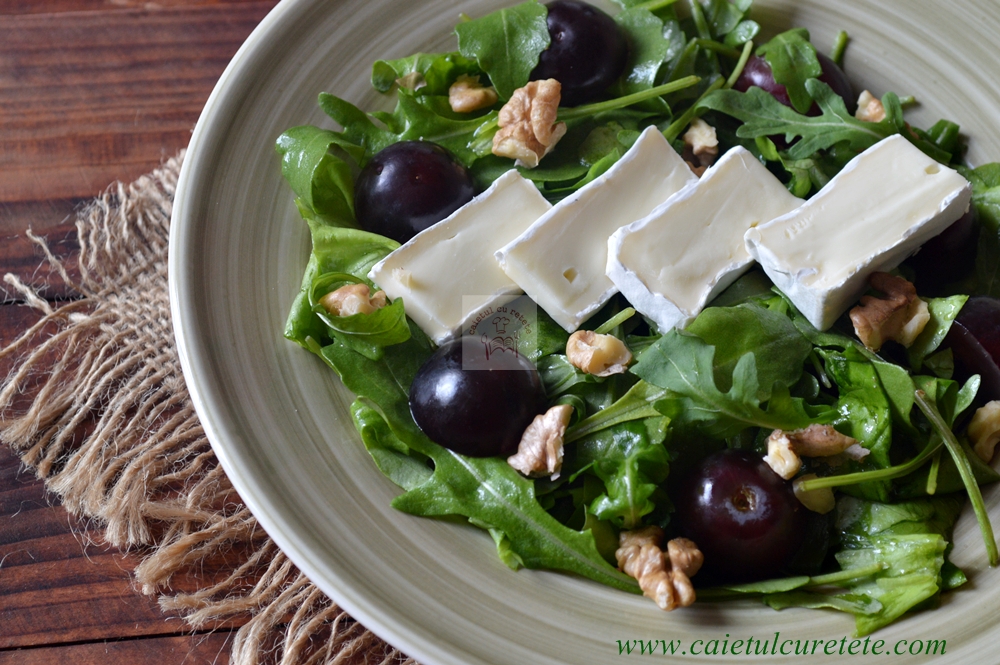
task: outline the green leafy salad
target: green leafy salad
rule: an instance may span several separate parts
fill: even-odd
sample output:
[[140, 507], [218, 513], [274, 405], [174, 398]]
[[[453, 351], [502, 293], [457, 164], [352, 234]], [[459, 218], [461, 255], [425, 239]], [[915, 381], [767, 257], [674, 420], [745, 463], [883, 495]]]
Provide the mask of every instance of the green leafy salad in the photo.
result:
[[[908, 97], [862, 95], [862, 109], [839, 67], [848, 37], [837, 35], [833, 54], [818, 53], [804, 28], [768, 37], [751, 17], [751, 0], [614, 0], [621, 8], [604, 24], [624, 46], [604, 57], [596, 45], [578, 59], [597, 59], [598, 83], [567, 84], [577, 74], [564, 63], [545, 62], [587, 8], [566, 0], [545, 5], [531, 0], [479, 17], [461, 16], [454, 53], [424, 53], [373, 63], [371, 82], [396, 107], [391, 111], [364, 111], [331, 93], [319, 94], [319, 105], [341, 129], [289, 128], [276, 142], [283, 172], [312, 236], [312, 250], [283, 334], [322, 359], [357, 397], [350, 410], [361, 440], [382, 473], [402, 489], [392, 506], [418, 516], [458, 516], [488, 531], [507, 566], [564, 570], [634, 594], [646, 590], [616, 557], [624, 534], [655, 526], [668, 537], [689, 535], [691, 519], [726, 531], [723, 515], [685, 515], [686, 494], [709, 460], [738, 453], [758, 466], [778, 434], [820, 430], [853, 443], [855, 455], [801, 456], [801, 466], [768, 490], [792, 500], [783, 507], [749, 506], [759, 532], [745, 545], [775, 552], [772, 566], [749, 578], [733, 572], [742, 553], [713, 557], [712, 536], [697, 544], [705, 554], [705, 572], [693, 578], [700, 602], [756, 596], [772, 607], [826, 608], [854, 614], [858, 635], [869, 634], [912, 610], [934, 607], [941, 593], [965, 584], [967, 576], [949, 561], [952, 526], [968, 501], [979, 522], [991, 566], [999, 556], [979, 486], [998, 481], [983, 423], [1000, 381], [1000, 239], [1000, 163], [970, 168], [963, 163], [964, 138], [950, 119], [921, 130], [903, 119]], [[558, 472], [527, 476], [506, 461], [510, 453], [470, 456], [432, 440], [412, 415], [410, 386], [440, 346], [410, 316], [410, 303], [399, 297], [347, 313], [328, 307], [330, 294], [377, 291], [370, 270], [406, 241], [362, 220], [360, 173], [385, 149], [418, 141], [441, 149], [468, 178], [471, 197], [514, 168], [554, 205], [601, 177], [626, 154], [647, 128], [655, 127], [698, 174], [712, 161], [691, 149], [691, 123], [713, 130], [719, 156], [740, 145], [797, 197], [809, 200], [853, 159], [887, 138], [899, 135], [931, 159], [962, 174], [972, 185], [971, 211], [891, 273], [913, 285], [926, 305], [926, 324], [906, 343], [862, 344], [847, 313], [828, 330], [820, 330], [755, 266], [719, 294], [684, 329], [661, 330], [618, 293], [580, 326], [623, 342], [632, 355], [627, 370], [602, 376], [582, 370], [566, 353], [570, 334], [539, 306], [532, 335], [519, 350], [534, 366], [545, 398], [532, 417], [560, 404], [568, 407]], [[565, 132], [541, 150], [535, 166], [494, 151], [506, 104], [535, 79], [562, 79], [562, 99], [554, 116]], [[474, 92], [474, 109], [455, 107], [456, 86]], [[825, 496], [829, 506], [807, 508], [805, 495]]]

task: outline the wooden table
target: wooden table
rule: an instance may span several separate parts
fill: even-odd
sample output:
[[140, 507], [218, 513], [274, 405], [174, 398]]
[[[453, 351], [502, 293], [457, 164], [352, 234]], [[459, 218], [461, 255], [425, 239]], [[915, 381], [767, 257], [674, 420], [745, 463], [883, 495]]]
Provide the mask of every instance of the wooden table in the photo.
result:
[[[186, 146], [202, 107], [231, 56], [278, 0], [0, 0], [0, 274], [13, 273], [26, 283], [44, 287], [43, 295], [53, 303], [73, 298], [75, 293], [42, 264], [42, 254], [24, 234], [28, 227], [46, 238], [57, 253], [71, 258], [76, 250], [74, 210], [115, 180], [131, 181]], [[211, 634], [192, 634], [179, 618], [164, 615], [153, 600], [133, 590], [129, 575], [136, 558], [101, 543], [100, 528], [71, 517], [6, 447], [0, 446], [0, 665], [89, 664], [157, 665], [227, 663], [232, 625]], [[0, 308], [0, 347], [9, 343], [37, 319], [37, 314], [19, 302], [19, 296], [8, 288]], [[178, 580], [180, 589], [195, 580]]]

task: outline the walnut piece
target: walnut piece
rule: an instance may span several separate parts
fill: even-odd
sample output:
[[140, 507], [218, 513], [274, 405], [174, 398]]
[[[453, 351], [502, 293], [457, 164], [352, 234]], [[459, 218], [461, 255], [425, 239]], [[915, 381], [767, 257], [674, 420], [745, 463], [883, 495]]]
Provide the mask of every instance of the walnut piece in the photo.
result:
[[498, 123], [500, 128], [493, 138], [492, 152], [497, 155], [516, 159], [524, 166], [534, 168], [544, 156], [550, 152], [566, 132], [566, 123], [556, 122], [557, 111], [561, 96], [561, 85], [555, 78], [530, 82], [525, 86], [516, 90], [499, 112]]
[[700, 118], [695, 118], [683, 136], [685, 147], [683, 158], [693, 172], [700, 177], [708, 167], [713, 164], [718, 155], [718, 141], [715, 128]]
[[614, 335], [598, 334], [592, 331], [578, 330], [571, 335], [566, 346], [566, 354], [570, 363], [585, 373], [603, 377], [625, 372], [629, 363], [632, 359], [632, 354], [625, 344]]
[[449, 104], [452, 110], [457, 113], [468, 113], [492, 106], [498, 101], [498, 96], [494, 88], [482, 86], [479, 80], [479, 76], [460, 75], [455, 82], [449, 87]]
[[886, 297], [862, 296], [860, 305], [853, 308], [849, 314], [858, 337], [867, 348], [877, 352], [886, 341], [893, 340], [907, 347], [913, 344], [930, 319], [927, 303], [917, 297], [915, 287], [905, 279], [882, 272], [875, 272], [869, 278], [869, 285]]
[[662, 609], [668, 611], [691, 605], [697, 597], [689, 577], [697, 573], [703, 562], [703, 556], [694, 542], [684, 538], [674, 539], [668, 542], [666, 552], [660, 547], [664, 534], [663, 530], [655, 525], [633, 530], [627, 530], [620, 533], [619, 546], [615, 554], [619, 569], [638, 581], [643, 594], [652, 599]]
[[386, 306], [387, 302], [385, 291], [380, 290], [371, 295], [369, 287], [364, 284], [348, 284], [324, 295], [319, 302], [332, 316], [348, 316], [360, 313], [368, 314]]
[[825, 514], [831, 511], [835, 508], [836, 502], [832, 488], [826, 487], [807, 491], [800, 488], [803, 481], [817, 478], [817, 474], [805, 474], [793, 482], [793, 491], [796, 497], [803, 506], [816, 513]]
[[523, 433], [517, 452], [507, 460], [509, 465], [525, 475], [555, 475], [560, 471], [563, 458], [563, 438], [573, 412], [573, 407], [569, 405], [556, 405], [547, 410], [545, 414], [536, 416]]
[[863, 459], [869, 452], [853, 438], [842, 434], [829, 425], [812, 424], [806, 428], [792, 431], [774, 430], [769, 437], [767, 443], [767, 455], [763, 458], [776, 474], [787, 480], [795, 476], [802, 467], [801, 457], [827, 457], [844, 453], [854, 459]]
[[989, 402], [975, 412], [967, 428], [967, 433], [976, 453], [984, 462], [988, 463], [992, 460], [996, 446], [1000, 441], [1000, 401], [995, 400]]
[[867, 122], [879, 122], [885, 119], [886, 115], [884, 107], [881, 101], [868, 90], [864, 90], [859, 97], [857, 110], [854, 116], [859, 120]]

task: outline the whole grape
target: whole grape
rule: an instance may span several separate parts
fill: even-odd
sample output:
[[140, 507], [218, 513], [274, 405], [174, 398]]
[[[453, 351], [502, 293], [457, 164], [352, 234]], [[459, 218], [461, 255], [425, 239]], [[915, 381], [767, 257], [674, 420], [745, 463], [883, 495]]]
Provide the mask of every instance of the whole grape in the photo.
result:
[[675, 511], [674, 515], [680, 534], [694, 541], [705, 555], [705, 570], [718, 580], [733, 582], [757, 580], [779, 575], [801, 548], [806, 527], [805, 509], [796, 499], [789, 483], [777, 475], [756, 452], [728, 449], [706, 457], [690, 474], [675, 497]]
[[600, 9], [576, 0], [557, 0], [547, 4], [547, 25], [551, 42], [549, 47], [541, 53], [539, 63], [530, 75], [530, 80], [557, 79], [562, 85], [561, 106], [575, 106], [595, 98], [621, 76], [628, 61], [628, 43], [614, 20]]
[[403, 243], [421, 231], [442, 220], [474, 197], [474, 184], [470, 172], [443, 147], [426, 141], [404, 141], [390, 145], [373, 156], [361, 171], [355, 185], [355, 214], [362, 228]]
[[513, 454], [517, 450], [522, 434], [534, 417], [545, 410], [545, 395], [538, 372], [528, 360], [509, 351], [497, 352], [487, 356], [483, 344], [476, 338], [463, 337], [444, 344], [421, 367], [410, 386], [409, 405], [414, 421], [429, 438], [444, 447], [464, 455], [479, 457]]

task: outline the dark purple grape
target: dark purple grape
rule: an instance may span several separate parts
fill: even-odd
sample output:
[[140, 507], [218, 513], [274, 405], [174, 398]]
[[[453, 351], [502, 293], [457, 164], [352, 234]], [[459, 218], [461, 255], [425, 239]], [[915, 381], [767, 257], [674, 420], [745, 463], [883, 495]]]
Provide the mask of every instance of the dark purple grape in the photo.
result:
[[461, 454], [477, 457], [514, 454], [524, 431], [536, 415], [545, 410], [545, 395], [538, 372], [527, 359], [509, 352], [494, 352], [488, 358], [481, 342], [473, 337], [463, 337], [442, 345], [419, 370], [410, 388], [409, 404], [411, 413], [417, 425], [432, 441]]
[[550, 46], [541, 53], [539, 63], [530, 76], [530, 80], [555, 79], [562, 84], [561, 106], [575, 106], [596, 97], [621, 76], [628, 61], [628, 43], [613, 19], [602, 11], [586, 3], [573, 0], [557, 0], [547, 4], [547, 25], [551, 41]]
[[421, 231], [440, 221], [472, 199], [474, 192], [473, 180], [468, 170], [441, 146], [426, 141], [403, 141], [391, 145], [374, 155], [361, 171], [355, 186], [355, 212], [359, 223], [364, 229], [393, 239], [399, 242], [405, 242]]
[[1000, 299], [984, 296], [977, 296], [969, 299], [952, 325], [942, 345], [945, 349], [951, 347], [955, 362], [955, 378], [962, 381], [975, 374], [979, 374], [982, 381], [977, 399], [987, 401], [1000, 399]]
[[708, 456], [692, 471], [676, 496], [674, 515], [680, 534], [694, 541], [705, 555], [705, 569], [717, 580], [736, 582], [758, 580], [779, 575], [801, 547], [806, 526], [805, 508], [796, 499], [789, 483], [774, 473], [759, 454], [743, 450], [729, 449]]
[[[775, 82], [770, 64], [761, 56], [754, 55], [750, 57], [733, 88], [744, 93], [751, 87], [759, 87], [770, 93], [774, 98], [784, 105], [792, 107], [792, 105], [785, 86]], [[822, 69], [822, 74], [817, 79], [827, 84], [843, 99], [849, 111], [853, 114], [856, 107], [856, 102], [851, 85], [841, 68], [832, 59], [820, 53], [816, 53]], [[818, 115], [822, 112], [814, 102], [807, 115]]]
[[915, 284], [922, 296], [929, 291], [939, 291], [941, 287], [962, 277], [970, 268], [968, 257], [975, 255], [978, 239], [978, 226], [974, 207], [970, 207], [969, 211], [941, 233], [925, 243], [916, 255], [906, 261], [916, 272]]

